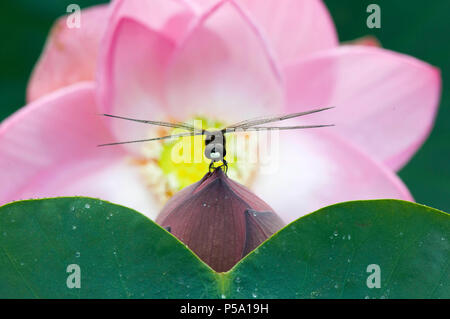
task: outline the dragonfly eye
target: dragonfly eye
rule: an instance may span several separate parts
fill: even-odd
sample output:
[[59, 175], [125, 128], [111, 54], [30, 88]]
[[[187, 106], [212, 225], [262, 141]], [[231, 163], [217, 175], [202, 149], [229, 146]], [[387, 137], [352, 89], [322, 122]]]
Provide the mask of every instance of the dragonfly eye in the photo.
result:
[[224, 140], [224, 136], [223, 136], [222, 132], [218, 131], [210, 132], [207, 131], [205, 134], [205, 144], [207, 145], [214, 142], [214, 143], [223, 144]]
[[207, 158], [214, 161], [219, 161], [223, 160], [224, 156], [224, 148], [222, 144], [218, 144], [212, 143], [214, 144], [208, 144], [205, 148], [205, 154], [206, 158]]
[[206, 145], [209, 144], [215, 140], [215, 135], [213, 134], [207, 133], [205, 137], [205, 143]]

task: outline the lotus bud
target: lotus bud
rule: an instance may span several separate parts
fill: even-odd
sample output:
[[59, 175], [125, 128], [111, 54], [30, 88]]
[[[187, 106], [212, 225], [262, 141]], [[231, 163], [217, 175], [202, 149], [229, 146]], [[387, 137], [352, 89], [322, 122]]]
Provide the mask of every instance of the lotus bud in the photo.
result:
[[200, 181], [185, 188], [173, 196], [167, 203], [156, 220], [158, 224], [165, 228], [185, 244], [213, 269], [218, 272], [224, 272], [229, 270], [240, 260], [270, 236], [284, 226], [283, 222], [268, 204], [254, 194], [246, 187], [232, 180], [220, 169], [216, 169], [206, 174]]

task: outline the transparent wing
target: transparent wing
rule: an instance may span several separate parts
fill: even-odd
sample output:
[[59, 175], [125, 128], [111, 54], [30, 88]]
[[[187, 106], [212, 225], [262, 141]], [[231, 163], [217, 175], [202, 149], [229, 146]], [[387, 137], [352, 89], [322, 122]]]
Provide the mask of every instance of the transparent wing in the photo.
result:
[[243, 132], [253, 131], [274, 130], [291, 130], [300, 129], [319, 128], [336, 126], [333, 124], [328, 124], [324, 125], [315, 125], [293, 126], [262, 126], [247, 127], [229, 128], [225, 130], [225, 133]]
[[193, 136], [200, 135], [204, 135], [206, 131], [198, 131], [194, 132], [191, 132], [176, 134], [160, 137], [147, 139], [128, 141], [111, 143], [103, 144], [98, 145], [98, 147], [109, 146], [127, 144], [145, 142], [161, 140], [168, 139], [183, 137]]
[[255, 126], [274, 122], [281, 121], [298, 117], [315, 113], [320, 112], [334, 108], [335, 107], [326, 107], [328, 108], [323, 108], [302, 112], [294, 113], [282, 116], [263, 117], [242, 121], [227, 127], [224, 130], [232, 129], [237, 128], [246, 128]]
[[159, 126], [175, 128], [186, 129], [184, 130], [194, 131], [195, 127], [186, 123], [174, 123], [158, 121], [143, 120], [130, 118], [119, 116], [108, 114], [102, 114], [103, 116], [120, 119], [137, 122], [141, 123], [154, 125]]

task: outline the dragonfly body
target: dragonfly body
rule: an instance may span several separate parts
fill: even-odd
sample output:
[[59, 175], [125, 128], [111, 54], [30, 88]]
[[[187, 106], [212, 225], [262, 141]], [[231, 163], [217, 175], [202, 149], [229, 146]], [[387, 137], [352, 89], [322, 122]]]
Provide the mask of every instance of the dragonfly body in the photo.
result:
[[[122, 142], [103, 144], [98, 146], [108, 146], [141, 142], [145, 142], [175, 138], [201, 135], [205, 135], [205, 150], [204, 154], [207, 159], [211, 160], [209, 167], [210, 171], [217, 168], [222, 167], [226, 173], [228, 166], [225, 159], [226, 153], [226, 141], [225, 134], [249, 131], [274, 130], [286, 130], [314, 128], [333, 126], [334, 125], [308, 125], [292, 126], [270, 127], [261, 125], [294, 118], [331, 109], [331, 107], [308, 111], [273, 117], [264, 117], [242, 121], [233, 125], [227, 127], [220, 130], [209, 131], [196, 128], [194, 126], [184, 123], [173, 123], [157, 121], [142, 120], [129, 118], [107, 114], [102, 115], [109, 117], [165, 127], [184, 129], [189, 132], [154, 138]], [[216, 167], [214, 164], [222, 161], [222, 165]]]
[[226, 142], [225, 133], [222, 129], [222, 131], [212, 131], [214, 132], [205, 131], [205, 157], [211, 160], [210, 167], [210, 172], [214, 165], [214, 163], [218, 162], [222, 162], [225, 168], [227, 168], [227, 163], [225, 159], [226, 153]]

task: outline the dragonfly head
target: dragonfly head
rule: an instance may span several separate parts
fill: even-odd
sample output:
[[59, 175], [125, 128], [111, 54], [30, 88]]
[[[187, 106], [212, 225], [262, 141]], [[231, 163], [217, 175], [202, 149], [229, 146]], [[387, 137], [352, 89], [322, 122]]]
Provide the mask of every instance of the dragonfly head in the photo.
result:
[[205, 157], [209, 159], [213, 162], [223, 161], [226, 154], [225, 142], [225, 137], [222, 131], [211, 131], [213, 132], [205, 131]]

